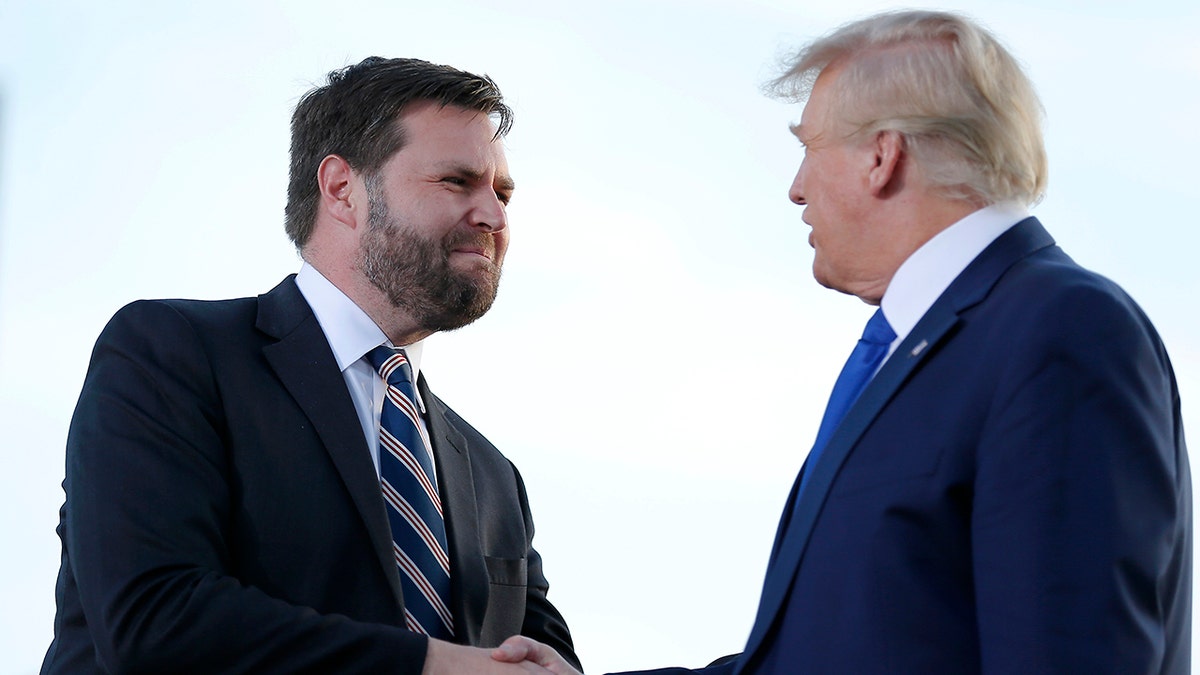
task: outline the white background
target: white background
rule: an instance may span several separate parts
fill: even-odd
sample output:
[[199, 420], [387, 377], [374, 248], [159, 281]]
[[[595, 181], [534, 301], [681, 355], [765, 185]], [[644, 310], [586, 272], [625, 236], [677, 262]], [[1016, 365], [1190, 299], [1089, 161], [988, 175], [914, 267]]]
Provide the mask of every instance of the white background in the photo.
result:
[[[888, 4], [858, 0], [607, 2], [400, 2], [41, 2], [18, 0], [0, 5], [0, 528], [0, 671], [34, 673], [51, 638], [65, 434], [93, 341], [113, 311], [143, 297], [228, 297], [261, 294], [299, 266], [282, 228], [290, 112], [297, 99], [329, 71], [371, 55], [419, 57], [493, 75], [518, 114], [507, 148], [518, 190], [510, 210], [513, 238], [499, 300], [489, 315], [471, 327], [429, 340], [424, 367], [433, 388], [517, 463], [527, 479], [554, 600], [568, 618], [587, 670], [698, 664], [740, 649], [750, 628], [779, 509], [810, 444], [830, 386], [871, 309], [853, 298], [822, 289], [811, 279], [808, 229], [785, 194], [802, 152], [787, 130], [800, 108], [767, 99], [758, 90], [782, 56], [803, 41]], [[1049, 196], [1035, 210], [1070, 255], [1122, 283], [1156, 322], [1175, 362], [1187, 425], [1195, 432], [1200, 331], [1197, 319], [1197, 159], [1200, 155], [1200, 13], [1171, 1], [966, 0], [954, 6], [991, 26], [1025, 64], [1045, 101], [1051, 172]]]

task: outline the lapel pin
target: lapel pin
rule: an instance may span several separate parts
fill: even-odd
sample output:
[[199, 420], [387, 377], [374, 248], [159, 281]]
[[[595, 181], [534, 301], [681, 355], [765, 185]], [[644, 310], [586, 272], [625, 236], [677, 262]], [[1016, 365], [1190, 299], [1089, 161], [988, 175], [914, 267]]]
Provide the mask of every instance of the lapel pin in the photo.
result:
[[919, 344], [912, 349], [910, 353], [910, 358], [918, 356], [928, 345], [928, 340], [922, 340]]

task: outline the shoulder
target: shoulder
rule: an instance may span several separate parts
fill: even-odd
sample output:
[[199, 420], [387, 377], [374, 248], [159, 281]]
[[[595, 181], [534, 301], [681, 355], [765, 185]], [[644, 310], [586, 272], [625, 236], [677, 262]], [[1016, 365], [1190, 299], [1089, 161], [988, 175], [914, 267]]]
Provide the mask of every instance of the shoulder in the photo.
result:
[[185, 324], [201, 327], [205, 326], [236, 323], [240, 319], [253, 321], [257, 305], [257, 298], [243, 298], [223, 300], [163, 299], [137, 300], [126, 305], [115, 313], [110, 325], [144, 326], [144, 325], [169, 327]]
[[179, 299], [147, 299], [134, 301], [119, 309], [110, 321], [108, 328], [122, 328], [133, 329], [151, 327], [162, 329], [189, 327], [198, 331], [227, 331], [233, 329], [254, 328], [258, 323], [273, 322], [296, 323], [312, 314], [295, 282], [295, 275], [289, 275], [271, 290], [261, 295], [219, 300]]
[[1017, 264], [996, 288], [998, 294], [1012, 296], [1010, 300], [1019, 302], [1025, 320], [1014, 324], [1014, 328], [1024, 325], [1026, 329], [1039, 332], [1064, 333], [1079, 337], [1088, 336], [1087, 342], [1104, 341], [1120, 338], [1155, 343], [1159, 341], [1152, 324], [1139, 305], [1118, 284], [1106, 277], [1078, 265], [1056, 248], [1058, 255], [1033, 255]]
[[217, 344], [241, 341], [256, 331], [263, 299], [276, 292], [272, 291], [265, 296], [215, 300], [183, 299], [144, 299], [131, 302], [117, 311], [102, 331], [99, 342], [137, 340], [150, 340], [161, 343], [195, 340]]
[[1167, 351], [1155, 327], [1139, 305], [1118, 284], [1102, 275], [1081, 267], [1056, 248], [1027, 257], [1007, 271], [983, 302], [960, 315], [965, 327], [985, 349], [996, 368], [1015, 377], [1059, 372], [1080, 387], [1099, 381], [1131, 383], [1137, 381], [1157, 389], [1175, 380]]
[[267, 338], [255, 329], [257, 304], [255, 297], [225, 300], [154, 299], [131, 302], [117, 311], [96, 339], [89, 368], [92, 383], [103, 385], [95, 379], [102, 373], [129, 375], [140, 371], [152, 383], [184, 378], [194, 381], [207, 381], [215, 378], [218, 373], [257, 355]]

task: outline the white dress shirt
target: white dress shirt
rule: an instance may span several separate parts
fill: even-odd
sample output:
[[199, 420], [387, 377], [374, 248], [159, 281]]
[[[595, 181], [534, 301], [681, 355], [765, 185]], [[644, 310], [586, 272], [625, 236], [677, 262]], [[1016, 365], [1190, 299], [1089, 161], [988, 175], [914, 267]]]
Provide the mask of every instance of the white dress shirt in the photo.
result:
[[[380, 417], [385, 396], [386, 385], [365, 355], [379, 345], [395, 346], [367, 314], [339, 289], [308, 263], [304, 263], [296, 277], [297, 286], [310, 306], [330, 346], [345, 381], [361, 425], [377, 474], [379, 470]], [[423, 346], [421, 341], [403, 346], [413, 372], [414, 384], [419, 371]], [[425, 408], [418, 390], [416, 403], [424, 415]], [[426, 437], [428, 433], [423, 416], [420, 421]]]

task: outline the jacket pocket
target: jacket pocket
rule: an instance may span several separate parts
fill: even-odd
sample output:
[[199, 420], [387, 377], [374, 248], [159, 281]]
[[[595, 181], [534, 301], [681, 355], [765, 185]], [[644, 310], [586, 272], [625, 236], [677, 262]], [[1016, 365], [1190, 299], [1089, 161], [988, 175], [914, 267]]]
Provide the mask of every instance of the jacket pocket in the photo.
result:
[[527, 559], [523, 558], [514, 559], [484, 556], [490, 584], [523, 587], [527, 585]]

